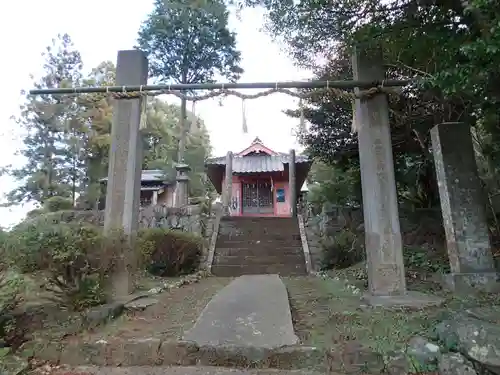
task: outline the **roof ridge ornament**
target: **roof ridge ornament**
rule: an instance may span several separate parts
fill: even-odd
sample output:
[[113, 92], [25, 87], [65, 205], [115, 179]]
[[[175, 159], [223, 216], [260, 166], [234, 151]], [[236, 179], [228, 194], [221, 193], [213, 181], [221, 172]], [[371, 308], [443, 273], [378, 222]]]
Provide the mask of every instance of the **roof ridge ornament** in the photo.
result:
[[259, 139], [261, 138], [257, 137], [252, 141], [252, 144], [263, 144], [263, 142]]

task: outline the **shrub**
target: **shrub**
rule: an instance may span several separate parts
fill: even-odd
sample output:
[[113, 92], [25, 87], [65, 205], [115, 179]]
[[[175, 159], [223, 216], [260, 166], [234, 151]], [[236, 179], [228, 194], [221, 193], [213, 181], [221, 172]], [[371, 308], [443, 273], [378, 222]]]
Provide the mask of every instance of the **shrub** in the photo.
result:
[[103, 279], [104, 275], [98, 253], [102, 245], [102, 238], [96, 227], [67, 224], [54, 225], [50, 230], [41, 233], [42, 241], [46, 247], [42, 252], [40, 268], [49, 271], [45, 288], [53, 292], [58, 301], [75, 310], [91, 305], [99, 304], [104, 301]]
[[176, 276], [194, 271], [199, 265], [202, 248], [202, 238], [191, 233], [174, 230], [159, 228], [150, 228], [141, 230], [138, 237], [137, 246], [142, 258], [142, 264], [151, 274], [159, 276]]
[[[54, 293], [54, 299], [73, 310], [79, 310], [85, 307], [98, 304], [104, 301], [104, 286], [106, 274], [110, 272], [114, 262], [116, 251], [123, 245], [123, 241], [117, 242], [103, 236], [100, 228], [89, 224], [75, 223], [54, 223], [44, 220], [34, 220], [17, 227], [11, 235], [11, 239], [9, 245], [12, 262], [19, 266], [24, 271], [35, 270], [44, 270], [47, 276], [44, 288]], [[13, 259], [14, 250], [18, 255], [17, 260]]]
[[38, 270], [41, 262], [41, 251], [44, 247], [43, 241], [40, 235], [48, 224], [44, 221], [33, 220], [24, 222], [16, 226], [8, 235], [4, 245], [5, 249], [6, 261], [11, 267], [17, 268], [20, 272], [25, 273], [32, 272]]
[[72, 200], [67, 198], [58, 196], [55, 196], [48, 199], [44, 202], [44, 211], [49, 212], [55, 212], [63, 210], [69, 210], [73, 209], [73, 204]]
[[14, 227], [7, 235], [4, 243], [4, 247], [7, 259], [10, 265], [17, 268], [21, 273], [28, 273], [40, 270], [42, 250], [47, 248], [47, 244], [43, 242], [47, 237], [41, 238], [41, 234], [50, 232], [55, 227], [59, 225], [69, 224], [76, 227], [98, 224], [99, 220], [94, 212], [63, 211], [45, 213], [38, 216], [29, 218]]
[[449, 262], [446, 250], [440, 251], [426, 247], [409, 246], [405, 246], [403, 250], [404, 263], [407, 271], [414, 272], [421, 274], [430, 274], [438, 272], [445, 273], [449, 272]]
[[24, 340], [24, 331], [18, 326], [16, 317], [14, 312], [21, 302], [24, 289], [24, 280], [20, 275], [14, 272], [7, 272], [2, 265], [0, 272], [0, 340], [5, 346], [20, 345]]
[[26, 213], [26, 216], [28, 219], [35, 218], [45, 213], [46, 212], [42, 209], [34, 209]]
[[7, 244], [8, 236], [8, 232], [7, 232], [0, 228], [0, 250], [3, 252], [4, 249]]
[[365, 256], [363, 247], [357, 237], [355, 233], [348, 229], [344, 229], [333, 237], [330, 237], [322, 240], [322, 254], [321, 265], [322, 269], [345, 268], [353, 265], [363, 260]]

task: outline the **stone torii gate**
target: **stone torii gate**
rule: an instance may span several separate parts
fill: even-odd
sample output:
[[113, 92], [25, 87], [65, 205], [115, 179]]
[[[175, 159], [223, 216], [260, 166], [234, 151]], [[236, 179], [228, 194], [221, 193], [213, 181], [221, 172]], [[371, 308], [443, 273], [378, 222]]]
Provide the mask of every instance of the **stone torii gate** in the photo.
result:
[[[355, 100], [356, 120], [358, 131], [369, 289], [365, 299], [371, 304], [398, 305], [417, 305], [439, 303], [436, 299], [415, 292], [409, 293], [406, 287], [401, 234], [395, 181], [387, 96], [379, 90], [375, 95]], [[437, 124], [432, 130], [432, 141], [452, 274], [446, 276], [450, 287], [458, 289], [469, 287], [490, 291], [496, 288], [498, 275], [495, 270], [488, 233], [479, 179], [475, 162], [469, 125], [461, 124]], [[110, 231], [117, 228], [123, 228], [125, 233], [133, 237], [138, 229], [138, 224], [142, 146], [139, 129], [143, 96], [139, 95], [134, 98], [115, 100], [112, 124], [111, 145], [105, 215], [105, 230]], [[386, 87], [404, 85], [408, 82], [384, 80], [385, 76], [380, 50], [364, 50], [355, 52], [352, 61], [354, 81], [262, 83], [215, 84], [209, 87], [205, 84], [183, 85], [187, 87], [168, 86], [168, 89], [261, 88], [340, 88], [360, 90], [375, 87], [382, 82]], [[31, 90], [30, 94], [66, 94], [98, 92], [142, 91], [167, 89], [166, 85], [147, 86], [148, 61], [140, 50], [118, 51], [116, 86], [110, 87]], [[135, 271], [135, 260], [132, 254], [122, 254], [113, 283], [115, 295], [122, 296], [132, 292], [132, 276]], [[181, 184], [188, 181], [179, 172]], [[181, 172], [190, 166], [177, 166]]]
[[[419, 305], [438, 302], [419, 293], [406, 291], [405, 275], [402, 250], [403, 246], [399, 218], [387, 97], [381, 94], [371, 99], [356, 101], [356, 116], [358, 135], [362, 188], [365, 240], [369, 285], [368, 302], [374, 304], [390, 304]], [[469, 291], [472, 287], [492, 292], [498, 288], [498, 275], [495, 270], [481, 189], [469, 125], [460, 123], [436, 124], [431, 132], [433, 149], [449, 258], [452, 272], [444, 277], [449, 289]], [[354, 54], [352, 61], [354, 80], [383, 80], [385, 76], [380, 50]]]

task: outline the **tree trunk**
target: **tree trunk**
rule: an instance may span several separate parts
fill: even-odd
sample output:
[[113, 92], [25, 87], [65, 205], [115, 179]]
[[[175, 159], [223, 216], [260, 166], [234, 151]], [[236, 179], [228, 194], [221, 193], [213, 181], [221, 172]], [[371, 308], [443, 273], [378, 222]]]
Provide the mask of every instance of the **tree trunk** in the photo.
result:
[[75, 206], [76, 200], [76, 183], [77, 177], [76, 173], [77, 173], [76, 159], [74, 156], [73, 161], [72, 182], [72, 199], [73, 207]]
[[182, 98], [181, 103], [180, 128], [181, 131], [178, 145], [178, 149], [177, 162], [183, 164], [186, 145], [187, 131], [187, 100], [183, 99]]

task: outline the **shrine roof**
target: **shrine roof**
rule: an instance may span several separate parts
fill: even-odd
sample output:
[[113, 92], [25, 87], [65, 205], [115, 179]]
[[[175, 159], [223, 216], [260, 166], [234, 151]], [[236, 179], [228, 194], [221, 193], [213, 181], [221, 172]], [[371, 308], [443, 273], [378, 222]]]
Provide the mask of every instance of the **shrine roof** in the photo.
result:
[[[276, 155], [268, 155], [264, 154], [256, 155], [255, 154], [242, 156], [236, 155], [233, 156], [233, 173], [248, 173], [271, 172], [285, 171], [285, 167], [284, 165], [289, 163], [289, 154], [279, 153]], [[207, 166], [211, 165], [224, 166], [226, 163], [226, 157], [218, 157], [214, 158], [209, 158], [206, 163]], [[296, 164], [305, 163], [310, 162], [306, 156], [298, 155], [296, 157]]]
[[[144, 184], [156, 183], [159, 186], [164, 186], [164, 185], [169, 183], [171, 179], [168, 178], [163, 170], [159, 170], [155, 169], [156, 170], [142, 170], [141, 175], [141, 183]], [[100, 180], [101, 182], [105, 182], [109, 179], [106, 177]]]

